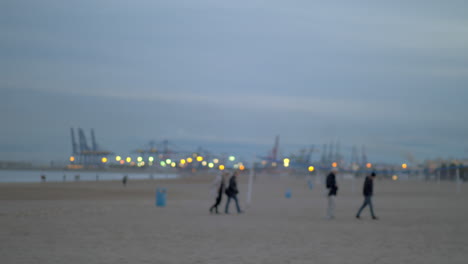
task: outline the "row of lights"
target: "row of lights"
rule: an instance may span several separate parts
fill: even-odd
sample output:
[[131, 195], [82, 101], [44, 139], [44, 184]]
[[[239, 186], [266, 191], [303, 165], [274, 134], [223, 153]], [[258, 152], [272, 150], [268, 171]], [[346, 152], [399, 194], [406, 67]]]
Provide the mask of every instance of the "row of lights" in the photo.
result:
[[[283, 158], [283, 163], [284, 167], [289, 167], [290, 161], [290, 159], [289, 158], [285, 158], [284, 160]], [[309, 172], [313, 172], [315, 169], [315, 167], [313, 166], [309, 166], [308, 168]], [[367, 163], [365, 167], [369, 169], [373, 167], [372, 163]], [[332, 165], [333, 168], [337, 168], [338, 167], [338, 163], [337, 162], [333, 162]], [[408, 169], [406, 168], [408, 167], [406, 163], [404, 163], [400, 166], [404, 169]], [[276, 166], [276, 163], [274, 162], [271, 164], [274, 166]]]
[[[215, 164], [219, 163], [219, 159], [214, 159], [213, 162], [207, 163], [202, 156], [196, 156], [196, 160], [199, 162], [202, 162], [202, 166], [208, 166], [209, 168], [213, 168]], [[174, 168], [177, 164], [170, 159], [166, 159], [165, 161], [160, 161], [160, 165], [164, 167], [167, 165], [169, 165]], [[125, 161], [123, 160], [121, 156], [116, 156], [115, 158], [120, 164], [124, 164], [126, 162], [130, 164], [132, 160], [131, 157], [126, 157]], [[188, 163], [192, 163], [193, 159], [190, 157], [189, 156], [186, 160], [181, 158], [180, 163], [182, 166]], [[284, 167], [289, 167], [290, 162], [290, 158], [284, 158], [283, 163]], [[139, 166], [144, 166], [145, 164], [142, 157], [138, 157], [137, 160]], [[244, 170], [245, 166], [241, 163], [233, 165], [235, 168], [239, 168], [240, 170]], [[108, 163], [108, 157], [102, 157], [101, 160], [102, 163]], [[154, 157], [149, 157], [148, 160], [151, 166], [154, 160]], [[333, 169], [338, 167], [338, 162], [333, 162], [332, 165]], [[315, 170], [314, 166], [309, 166], [308, 169], [311, 173]], [[76, 157], [72, 156], [69, 158], [70, 162], [74, 162]], [[372, 168], [372, 164], [367, 162], [366, 166], [368, 169]], [[400, 166], [404, 169], [407, 169], [408, 165], [404, 163]], [[232, 156], [228, 156], [230, 161], [234, 161], [236, 157]], [[217, 167], [221, 170], [224, 170], [224, 165], [220, 165]], [[275, 162], [271, 165], [276, 166]]]
[[[132, 161], [132, 157], [126, 157], [125, 160], [120, 156], [116, 156], [115, 159], [117, 162], [121, 162], [121, 161], [129, 163]], [[182, 159], [179, 161], [183, 164], [188, 163], [193, 163], [193, 158], [189, 157], [185, 160], [186, 159]], [[194, 159], [199, 162], [206, 162], [202, 156], [198, 156]], [[101, 159], [102, 163], [106, 163], [109, 161], [107, 157], [102, 157]], [[69, 159], [70, 162], [73, 162], [77, 159], [73, 156], [72, 155]], [[143, 162], [143, 157], [138, 157], [136, 162]], [[147, 159], [150, 163], [154, 161], [154, 156], [153, 158], [152, 156]], [[219, 159], [214, 158], [216, 159], [213, 159], [213, 163], [215, 164], [219, 163]], [[235, 158], [235, 157], [230, 155], [229, 160], [234, 162]], [[166, 163], [171, 163], [171, 159], [165, 159]]]
[[[213, 162], [208, 163], [202, 156], [195, 156], [196, 161], [201, 162], [202, 166], [207, 166], [214, 169], [215, 165], [219, 163], [219, 159], [213, 159]], [[117, 161], [121, 164], [125, 164], [125, 162], [130, 163], [134, 166], [135, 162], [132, 162], [132, 157], [126, 157], [125, 160], [120, 156], [116, 156], [115, 159]], [[160, 165], [163, 167], [169, 166], [174, 167], [178, 166], [175, 162], [170, 159], [166, 159], [165, 161], [160, 161]], [[181, 159], [179, 164], [182, 166], [188, 163], [193, 163], [193, 157], [189, 157], [186, 159]], [[142, 157], [137, 157], [137, 165], [140, 167], [146, 165]], [[246, 167], [241, 163], [238, 164], [235, 164], [235, 168], [242, 170]], [[106, 163], [109, 161], [107, 157], [102, 157], [101, 160], [102, 163]], [[148, 160], [150, 165], [152, 165], [155, 157], [149, 157]], [[224, 170], [225, 166], [221, 164], [217, 166], [219, 170]], [[70, 162], [73, 162], [77, 159], [73, 156], [69, 157]], [[230, 155], [229, 160], [234, 161], [235, 157]]]

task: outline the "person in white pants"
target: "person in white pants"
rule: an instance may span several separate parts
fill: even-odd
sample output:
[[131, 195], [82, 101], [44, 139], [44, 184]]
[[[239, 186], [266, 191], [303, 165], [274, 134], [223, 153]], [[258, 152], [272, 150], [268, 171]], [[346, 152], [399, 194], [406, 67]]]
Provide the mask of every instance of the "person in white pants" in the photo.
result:
[[335, 167], [328, 175], [326, 181], [326, 188], [329, 190], [327, 198], [328, 199], [327, 216], [328, 219], [332, 219], [336, 216], [334, 214], [335, 208], [335, 201], [338, 189], [338, 187], [336, 183], [336, 178], [335, 173], [339, 172], [338, 171]]

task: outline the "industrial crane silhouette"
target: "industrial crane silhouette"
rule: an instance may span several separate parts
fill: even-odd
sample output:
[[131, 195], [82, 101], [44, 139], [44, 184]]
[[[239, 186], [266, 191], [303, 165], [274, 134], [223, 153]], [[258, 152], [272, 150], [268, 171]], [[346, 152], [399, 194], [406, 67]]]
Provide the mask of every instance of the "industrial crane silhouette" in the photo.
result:
[[[75, 134], [73, 127], [71, 129], [72, 153], [72, 157], [70, 160], [72, 163], [87, 166], [93, 165], [98, 166], [102, 165], [101, 158], [106, 157], [112, 153], [106, 150], [101, 150], [98, 145], [95, 136], [94, 129], [91, 129], [91, 147], [89, 147], [87, 141], [86, 136], [82, 128], [78, 128], [78, 140], [79, 144], [76, 143]], [[76, 156], [78, 159], [76, 162]]]

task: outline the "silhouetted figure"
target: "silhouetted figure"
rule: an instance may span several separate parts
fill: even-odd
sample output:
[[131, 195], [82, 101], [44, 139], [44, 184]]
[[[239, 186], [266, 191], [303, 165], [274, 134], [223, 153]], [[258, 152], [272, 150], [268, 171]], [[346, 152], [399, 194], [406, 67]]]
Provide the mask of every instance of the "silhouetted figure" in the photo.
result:
[[126, 175], [125, 175], [122, 180], [123, 186], [126, 186], [128, 180], [128, 176]]
[[215, 202], [210, 209], [210, 213], [212, 213], [214, 209], [215, 211], [215, 213], [218, 214], [218, 207], [221, 202], [223, 194], [225, 187], [225, 178], [228, 174], [226, 173], [221, 174], [223, 175], [217, 175], [212, 185], [212, 189], [214, 193], [216, 198]]
[[229, 185], [225, 192], [228, 197], [228, 199], [226, 203], [225, 212], [227, 214], [229, 214], [228, 209], [229, 211], [229, 207], [230, 201], [232, 199], [235, 201], [237, 210], [238, 213], [242, 213], [242, 210], [240, 209], [237, 197], [238, 191], [236, 179], [238, 172], [236, 171], [230, 179], [229, 181]]
[[46, 182], [46, 176], [47, 175], [43, 174], [39, 177], [41, 177], [41, 182]]
[[335, 205], [335, 201], [338, 189], [338, 187], [336, 183], [336, 178], [335, 173], [338, 171], [334, 168], [328, 175], [326, 179], [326, 188], [329, 190], [327, 198], [328, 202], [327, 213], [327, 218], [329, 219], [333, 219], [334, 217]]
[[356, 216], [357, 219], [360, 219], [360, 215], [363, 209], [368, 205], [371, 213], [372, 219], [376, 220], [378, 219], [375, 215], [373, 209], [372, 203], [373, 187], [373, 181], [377, 175], [373, 172], [372, 171], [371, 175], [366, 177], [363, 188], [364, 201]]

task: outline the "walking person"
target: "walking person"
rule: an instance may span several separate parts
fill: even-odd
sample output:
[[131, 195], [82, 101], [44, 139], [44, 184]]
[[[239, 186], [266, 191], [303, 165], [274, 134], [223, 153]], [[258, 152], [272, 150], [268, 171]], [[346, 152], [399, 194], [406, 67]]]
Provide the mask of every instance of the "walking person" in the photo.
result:
[[221, 202], [223, 194], [225, 187], [225, 179], [228, 175], [227, 171], [221, 175], [217, 175], [212, 185], [212, 192], [213, 194], [216, 198], [215, 202], [210, 208], [210, 213], [213, 213], [213, 210], [215, 210], [215, 213], [218, 214], [218, 207]]
[[128, 180], [128, 176], [126, 174], [122, 179], [122, 183], [125, 188], [126, 185]]
[[238, 171], [235, 171], [231, 178], [230, 178], [228, 187], [225, 192], [228, 197], [227, 199], [228, 199], [226, 203], [225, 212], [227, 214], [229, 214], [229, 205], [232, 198], [235, 201], [238, 214], [243, 212], [240, 208], [237, 197], [238, 191], [236, 179], [237, 177]]
[[372, 172], [371, 175], [366, 177], [363, 188], [364, 201], [356, 216], [357, 219], [360, 219], [360, 215], [363, 209], [368, 205], [371, 213], [372, 219], [376, 220], [379, 219], [375, 216], [372, 204], [373, 186], [373, 180], [374, 180], [376, 176], [375, 172]]
[[328, 199], [327, 215], [327, 219], [334, 219], [335, 204], [336, 194], [337, 196], [338, 187], [336, 183], [336, 177], [335, 173], [337, 173], [337, 169], [335, 167], [328, 175], [326, 179], [326, 187], [329, 191], [328, 192], [327, 201]]

